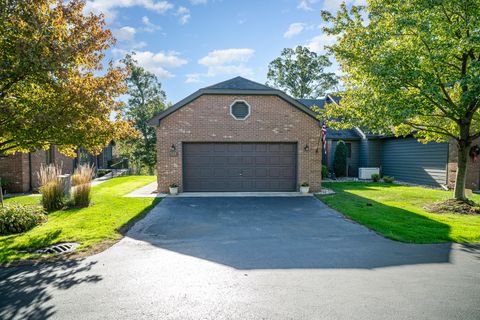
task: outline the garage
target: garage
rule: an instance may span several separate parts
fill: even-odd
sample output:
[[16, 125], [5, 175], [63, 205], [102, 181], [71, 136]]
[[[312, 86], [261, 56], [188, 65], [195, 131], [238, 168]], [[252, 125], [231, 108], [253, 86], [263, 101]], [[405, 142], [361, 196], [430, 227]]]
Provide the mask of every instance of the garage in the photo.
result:
[[182, 143], [183, 155], [183, 183], [184, 191], [191, 192], [266, 192], [295, 191], [297, 186], [297, 143]]

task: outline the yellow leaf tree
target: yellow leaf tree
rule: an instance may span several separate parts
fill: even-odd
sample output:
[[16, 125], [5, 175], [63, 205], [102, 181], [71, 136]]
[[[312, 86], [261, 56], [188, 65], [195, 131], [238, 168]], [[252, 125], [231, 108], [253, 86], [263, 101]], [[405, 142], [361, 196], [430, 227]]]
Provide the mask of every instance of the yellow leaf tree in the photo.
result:
[[114, 67], [110, 61], [107, 68], [103, 68], [104, 53], [115, 41], [110, 31], [105, 28], [105, 22], [102, 15], [84, 14], [85, 2], [77, 0], [68, 1], [56, 0], [7, 0], [0, 3], [0, 152], [5, 154], [30, 151], [56, 144], [64, 154], [71, 155], [80, 146], [93, 153], [99, 152], [109, 141], [121, 138], [134, 132], [129, 123], [122, 119], [122, 104], [117, 99], [126, 89], [124, 80], [128, 74], [125, 69]]

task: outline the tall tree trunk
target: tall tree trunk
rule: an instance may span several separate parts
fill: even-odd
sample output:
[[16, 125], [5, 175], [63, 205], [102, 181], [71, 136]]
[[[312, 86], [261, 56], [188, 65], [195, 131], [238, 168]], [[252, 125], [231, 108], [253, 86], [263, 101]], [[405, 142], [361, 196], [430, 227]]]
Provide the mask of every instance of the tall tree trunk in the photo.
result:
[[455, 185], [454, 194], [455, 199], [460, 200], [466, 200], [465, 192], [465, 188], [467, 169], [467, 165], [469, 153], [470, 143], [463, 141], [459, 141], [457, 144], [458, 155], [457, 160], [457, 168]]

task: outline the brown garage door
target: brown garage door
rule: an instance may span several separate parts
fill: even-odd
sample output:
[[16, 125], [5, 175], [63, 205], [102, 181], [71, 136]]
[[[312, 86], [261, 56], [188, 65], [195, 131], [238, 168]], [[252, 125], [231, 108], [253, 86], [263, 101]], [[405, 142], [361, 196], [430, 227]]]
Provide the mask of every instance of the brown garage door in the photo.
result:
[[183, 143], [183, 181], [184, 191], [190, 192], [209, 191], [224, 192], [233, 191], [296, 191], [296, 143]]

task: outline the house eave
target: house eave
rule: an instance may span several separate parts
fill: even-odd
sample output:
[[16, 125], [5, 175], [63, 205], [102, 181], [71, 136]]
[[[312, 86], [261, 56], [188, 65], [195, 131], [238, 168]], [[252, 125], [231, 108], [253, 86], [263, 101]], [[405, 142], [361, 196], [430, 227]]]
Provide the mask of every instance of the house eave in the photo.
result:
[[254, 95], [277, 96], [297, 108], [301, 111], [318, 121], [317, 114], [293, 98], [283, 92], [279, 90], [271, 89], [273, 90], [238, 90], [230, 89], [232, 90], [222, 89], [210, 89], [207, 88], [198, 90], [157, 115], [151, 118], [147, 123], [151, 126], [158, 126], [161, 120], [191, 102], [203, 95], [235, 95], [239, 96], [244, 95]]

